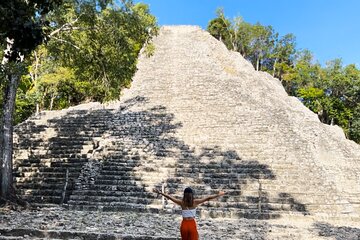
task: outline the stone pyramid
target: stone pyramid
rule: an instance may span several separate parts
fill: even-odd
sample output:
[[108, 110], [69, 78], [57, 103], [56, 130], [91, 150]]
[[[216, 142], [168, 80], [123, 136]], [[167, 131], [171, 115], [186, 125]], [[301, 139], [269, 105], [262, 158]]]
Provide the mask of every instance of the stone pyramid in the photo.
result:
[[[331, 216], [360, 217], [360, 146], [354, 142], [347, 140], [339, 127], [322, 124], [314, 113], [307, 109], [298, 99], [288, 96], [280, 82], [266, 73], [256, 71], [240, 54], [226, 50], [225, 46], [199, 27], [191, 26], [163, 26], [153, 41], [156, 50], [151, 57], [141, 54], [131, 88], [125, 91], [119, 102], [107, 105], [91, 104], [57, 112], [44, 112], [41, 117], [30, 119], [16, 128], [17, 137], [15, 142], [16, 174], [18, 192], [33, 202], [47, 202], [58, 203], [64, 200], [72, 209], [97, 209], [108, 210], [135, 209], [142, 211], [177, 211], [171, 202], [162, 201], [150, 191], [154, 187], [162, 187], [168, 192], [181, 198], [184, 186], [192, 186], [199, 197], [222, 190], [229, 193], [218, 201], [209, 203], [200, 209], [201, 213], [216, 217], [278, 217], [285, 213]], [[69, 183], [64, 187], [67, 178]]]

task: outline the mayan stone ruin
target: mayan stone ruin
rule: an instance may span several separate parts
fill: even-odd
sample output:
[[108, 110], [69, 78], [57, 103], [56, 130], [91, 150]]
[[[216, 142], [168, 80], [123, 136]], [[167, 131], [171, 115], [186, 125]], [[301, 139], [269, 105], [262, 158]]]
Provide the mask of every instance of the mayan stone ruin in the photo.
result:
[[35, 206], [52, 206], [60, 204], [69, 211], [128, 212], [140, 214], [159, 214], [163, 216], [179, 212], [178, 207], [152, 193], [154, 187], [162, 188], [167, 192], [181, 198], [184, 187], [191, 186], [199, 198], [223, 190], [228, 193], [218, 200], [207, 203], [198, 209], [199, 218], [216, 219], [253, 219], [265, 221], [290, 216], [309, 217], [323, 219], [343, 219], [348, 223], [360, 222], [360, 146], [354, 142], [347, 140], [340, 127], [322, 124], [315, 113], [306, 108], [298, 99], [287, 95], [279, 80], [266, 73], [256, 71], [240, 54], [227, 50], [223, 44], [198, 27], [192, 26], [164, 26], [153, 40], [155, 51], [151, 57], [141, 54], [131, 88], [124, 92], [120, 101], [106, 104], [90, 103], [59, 111], [44, 111], [16, 127], [14, 143], [15, 173], [18, 194]]

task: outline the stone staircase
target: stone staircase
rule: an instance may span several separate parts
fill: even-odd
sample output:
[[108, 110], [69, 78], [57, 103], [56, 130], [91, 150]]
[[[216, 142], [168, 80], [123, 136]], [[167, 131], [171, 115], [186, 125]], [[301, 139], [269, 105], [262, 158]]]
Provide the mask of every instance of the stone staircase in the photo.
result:
[[[104, 118], [106, 118], [106, 111], [102, 111], [100, 115], [97, 111], [94, 111], [86, 117], [87, 110], [69, 110], [66, 117], [61, 119], [48, 116], [38, 116], [33, 118], [18, 126], [15, 131], [16, 136], [14, 145], [15, 153], [15, 170], [14, 175], [18, 192], [24, 199], [34, 203], [41, 204], [45, 203], [56, 204], [67, 201], [74, 187], [75, 180], [79, 177], [82, 167], [89, 161], [88, 157], [88, 153], [92, 151], [94, 139], [100, 137], [107, 128], [104, 124]], [[42, 115], [52, 115], [51, 111]], [[82, 119], [76, 116], [84, 116]], [[62, 116], [64, 114], [56, 114]]]
[[[236, 152], [223, 152], [218, 148], [205, 148], [199, 156], [186, 144], [171, 136], [180, 126], [173, 122], [173, 115], [168, 113], [161, 107], [142, 112], [131, 112], [128, 107], [138, 106], [135, 102], [143, 103], [144, 99], [136, 98], [119, 106], [119, 110], [98, 109], [93, 111], [73, 110], [60, 118], [48, 119], [45, 125], [35, 125], [36, 120], [30, 120], [17, 128], [16, 133], [20, 136], [30, 125], [33, 132], [57, 132], [44, 143], [36, 137], [44, 137], [40, 134], [19, 141], [16, 145], [18, 155], [23, 157], [17, 157], [16, 172], [16, 182], [19, 194], [29, 201], [38, 205], [50, 203], [59, 204], [62, 200], [66, 180], [65, 176], [68, 169], [68, 184], [64, 201], [72, 210], [90, 210], [113, 211], [127, 210], [145, 212], [176, 212], [180, 211], [170, 202], [164, 202], [151, 191], [153, 187], [165, 187], [166, 191], [180, 198], [184, 187], [191, 185], [195, 190], [198, 197], [216, 193], [222, 189], [229, 193], [217, 202], [211, 202], [199, 209], [200, 216], [223, 217], [273, 218], [279, 217], [281, 212], [295, 211], [307, 214], [304, 206], [290, 201], [288, 196], [269, 199], [266, 192], [259, 188], [260, 181], [265, 183], [275, 178], [269, 167], [254, 161], [242, 161]], [[30, 153], [21, 149], [31, 149]], [[96, 142], [100, 143], [103, 146], [96, 146]]]
[[[176, 27], [163, 27], [158, 37], [154, 39], [156, 50], [153, 57], [140, 57], [132, 88], [125, 92], [121, 101], [107, 106], [92, 104], [62, 111], [46, 112], [41, 116], [24, 122], [16, 128], [15, 151], [16, 166], [15, 171], [17, 189], [24, 198], [37, 204], [65, 202], [70, 209], [81, 210], [158, 212], [178, 212], [179, 208], [152, 193], [154, 187], [162, 188], [181, 199], [184, 187], [192, 186], [198, 198], [224, 190], [226, 195], [199, 208], [200, 216], [235, 218], [243, 217], [267, 219], [289, 214], [359, 217], [360, 205], [360, 146], [346, 139], [338, 127], [321, 124], [315, 115], [307, 109], [297, 100], [288, 96], [278, 81], [265, 73], [257, 72], [240, 55], [228, 51], [225, 46], [197, 27], [181, 26]], [[67, 178], [68, 182], [64, 196], [64, 186]]]

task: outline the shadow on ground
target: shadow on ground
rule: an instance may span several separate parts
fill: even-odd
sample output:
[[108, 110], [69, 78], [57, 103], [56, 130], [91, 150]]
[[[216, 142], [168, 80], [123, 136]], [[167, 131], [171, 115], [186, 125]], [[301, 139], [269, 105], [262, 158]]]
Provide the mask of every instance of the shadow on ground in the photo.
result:
[[315, 228], [318, 233], [319, 236], [325, 237], [329, 237], [333, 238], [337, 240], [360, 240], [360, 228], [347, 227], [341, 226], [343, 227], [337, 227], [327, 223], [321, 222], [316, 222], [313, 227]]

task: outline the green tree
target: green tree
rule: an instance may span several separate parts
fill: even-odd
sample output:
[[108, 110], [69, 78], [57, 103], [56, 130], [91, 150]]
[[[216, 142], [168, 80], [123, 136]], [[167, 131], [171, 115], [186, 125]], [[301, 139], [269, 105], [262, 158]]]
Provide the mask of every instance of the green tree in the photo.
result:
[[243, 57], [247, 59], [250, 57], [251, 53], [250, 42], [251, 44], [252, 38], [252, 28], [253, 26], [251, 24], [244, 21], [242, 21], [242, 22], [238, 24], [237, 38], [238, 40], [237, 45], [238, 47], [237, 48], [239, 52]]
[[299, 88], [298, 95], [304, 104], [312, 111], [317, 113], [323, 110], [322, 101], [324, 99], [325, 95], [324, 91], [321, 89], [315, 87], [311, 87], [309, 86], [307, 87]]
[[294, 63], [294, 67], [288, 68], [286, 72], [284, 72], [281, 78], [282, 83], [289, 94], [293, 96], [297, 96], [298, 91], [302, 88], [313, 87], [323, 89], [323, 86], [321, 85], [323, 72], [319, 63], [314, 63], [313, 55], [310, 51], [305, 49], [306, 50], [298, 51], [295, 57]]
[[296, 39], [294, 35], [292, 34], [287, 34], [278, 40], [277, 39], [275, 46], [271, 55], [272, 63], [272, 75], [282, 80], [282, 76], [288, 72], [291, 68], [294, 63], [296, 50]]
[[217, 17], [211, 20], [210, 21], [207, 27], [208, 32], [217, 39], [225, 44], [228, 49], [233, 49], [232, 36], [233, 34], [231, 28], [232, 24], [230, 20], [225, 17], [224, 12], [222, 8], [218, 8], [216, 11]]
[[3, 112], [1, 117], [0, 145], [1, 143], [0, 154], [2, 163], [1, 166], [1, 197], [8, 198], [13, 195], [11, 190], [12, 186], [12, 162], [13, 120], [16, 96], [17, 89], [22, 75], [25, 71], [23, 61], [44, 39], [46, 35], [44, 31], [47, 24], [44, 20], [45, 16], [56, 6], [61, 3], [61, 0], [30, 0], [26, 1], [18, 0], [2, 1], [0, 4], [0, 27], [1, 45], [6, 48], [1, 64], [1, 70], [3, 93], [2, 101], [3, 107]]
[[[110, 2], [100, 10], [97, 8], [97, 4], [91, 4], [86, 2], [79, 6], [77, 1], [71, 1], [52, 15], [49, 21], [53, 22], [54, 29], [47, 47], [47, 53], [43, 62], [45, 69], [44, 74], [49, 74], [57, 72], [56, 68], [61, 67], [74, 70], [75, 82], [81, 82], [77, 86], [82, 86], [87, 88], [90, 83], [91, 88], [87, 92], [87, 96], [83, 96], [81, 100], [88, 100], [105, 101], [118, 98], [122, 88], [130, 86], [132, 77], [136, 70], [136, 62], [138, 54], [144, 44], [148, 44], [151, 37], [156, 34], [158, 29], [155, 17], [151, 15], [147, 5], [141, 4], [133, 5], [131, 1], [124, 2], [120, 7], [114, 5]], [[52, 69], [47, 67], [49, 61], [57, 63], [52, 65]], [[86, 9], [85, 13], [76, 9]], [[69, 104], [78, 104], [77, 100]], [[47, 104], [41, 103], [42, 107]], [[72, 92], [75, 95], [77, 91]], [[73, 96], [72, 99], [78, 99]]]
[[275, 33], [273, 28], [270, 26], [264, 26], [259, 23], [258, 23], [252, 27], [251, 32], [250, 49], [250, 53], [249, 58], [257, 71], [261, 70], [261, 66], [266, 60], [270, 58], [270, 54], [274, 46], [276, 38], [277, 38], [277, 33]]
[[351, 119], [349, 131], [349, 138], [360, 144], [360, 103], [358, 103], [358, 104], [353, 111], [352, 119]]
[[325, 70], [325, 85], [327, 96], [330, 100], [331, 104], [329, 107], [329, 118], [331, 119], [331, 123], [334, 123], [340, 126], [344, 129], [346, 135], [349, 136], [349, 131], [351, 127], [352, 122], [354, 122], [354, 113], [356, 113], [356, 109], [359, 102], [359, 89], [359, 78], [360, 80], [359, 70], [356, 69], [355, 65], [350, 65], [344, 68], [341, 59], [335, 59], [327, 63]]

